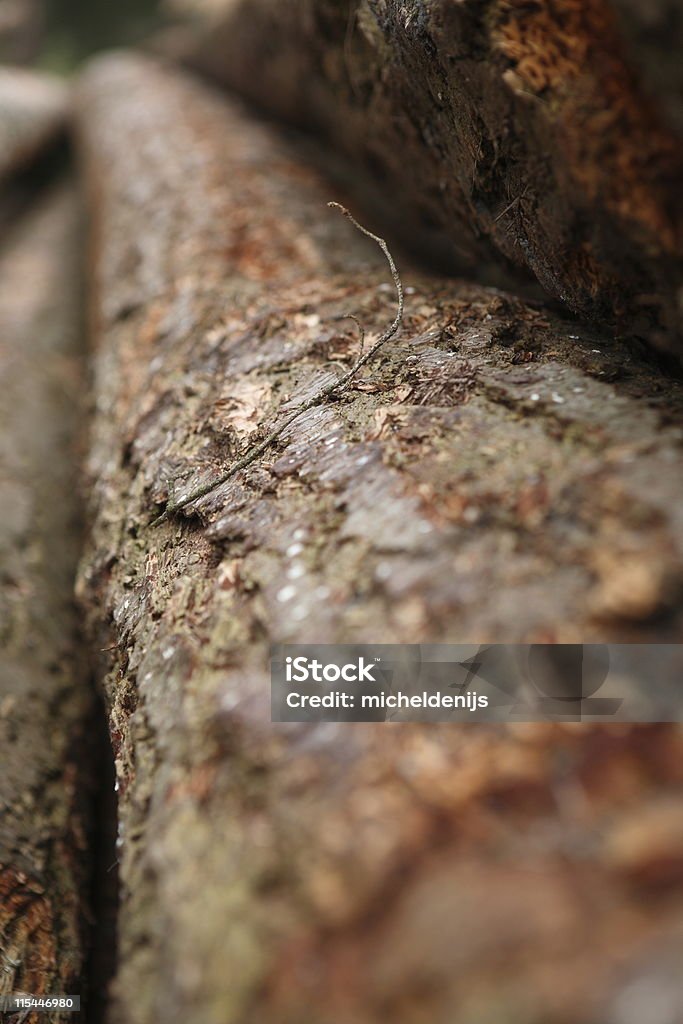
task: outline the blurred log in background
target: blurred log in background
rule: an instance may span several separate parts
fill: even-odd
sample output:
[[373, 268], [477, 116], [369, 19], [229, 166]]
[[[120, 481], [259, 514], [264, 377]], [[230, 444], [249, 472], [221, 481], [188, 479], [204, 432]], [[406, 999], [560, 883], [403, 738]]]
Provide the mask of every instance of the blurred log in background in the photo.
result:
[[0, 64], [24, 64], [36, 59], [40, 52], [44, 39], [44, 7], [40, 0], [4, 0], [0, 6]]
[[21, 69], [0, 67], [0, 182], [19, 170], [25, 170], [28, 164], [48, 146], [65, 126], [67, 110], [67, 89], [63, 82], [55, 77]]
[[[88, 957], [93, 777], [98, 758], [89, 741], [94, 719], [93, 693], [88, 681], [86, 648], [78, 627], [72, 585], [81, 537], [76, 485], [78, 460], [78, 397], [82, 389], [80, 282], [80, 224], [74, 191], [71, 185], [40, 199], [33, 211], [13, 227], [0, 252], [0, 580], [0, 872], [0, 995], [23, 992], [45, 995], [83, 992], [85, 963]], [[67, 1019], [54, 1013], [52, 1021]]]

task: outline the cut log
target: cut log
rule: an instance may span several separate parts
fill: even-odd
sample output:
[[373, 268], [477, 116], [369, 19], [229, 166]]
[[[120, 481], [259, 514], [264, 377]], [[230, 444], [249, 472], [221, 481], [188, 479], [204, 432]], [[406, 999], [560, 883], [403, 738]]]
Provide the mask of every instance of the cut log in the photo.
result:
[[329, 1024], [505, 1019], [531, 1024], [611, 1019], [623, 985], [647, 980], [659, 943], [680, 942], [682, 732], [674, 726], [451, 728], [334, 725], [270, 726], [266, 670], [270, 641], [672, 640], [681, 623], [681, 390], [636, 354], [500, 292], [408, 273], [405, 327], [341, 399], [312, 410], [242, 474], [157, 528], [149, 524], [170, 492], [177, 498], [223, 469], [258, 431], [353, 359], [359, 340], [334, 317], [351, 310], [375, 333], [394, 317], [392, 288], [380, 253], [325, 204], [330, 190], [282, 142], [196, 83], [134, 57], [101, 57], [79, 86], [78, 118], [93, 228], [96, 414], [89, 463], [89, 537], [78, 586], [84, 612], [102, 661], [119, 790], [122, 904], [115, 1020], [128, 1023]]
[[683, 206], [679, 184], [683, 165], [680, 140], [662, 125], [655, 108], [635, 82], [608, 0], [560, 0], [554, 4], [436, 0], [343, 0], [223, 0], [224, 21], [213, 25], [192, 63], [279, 117], [320, 134], [352, 161], [354, 176], [364, 175], [383, 197], [384, 217], [458, 271], [481, 272], [493, 259], [534, 276], [548, 293], [582, 316], [644, 335], [659, 345], [683, 351], [682, 322], [678, 296], [682, 281]]
[[[73, 589], [80, 534], [74, 472], [80, 381], [78, 354], [80, 331], [77, 206], [73, 193], [62, 191], [46, 199], [14, 232], [0, 256], [0, 508], [0, 942], [0, 996], [22, 992], [47, 996], [82, 993], [88, 877], [86, 842], [90, 790], [87, 737], [92, 711], [92, 696], [82, 658]], [[60, 1021], [72, 1018], [58, 1014], [20, 1017], [28, 1022]]]
[[64, 124], [67, 110], [67, 86], [56, 77], [16, 68], [0, 68], [0, 180], [25, 166], [40, 150], [53, 141]]

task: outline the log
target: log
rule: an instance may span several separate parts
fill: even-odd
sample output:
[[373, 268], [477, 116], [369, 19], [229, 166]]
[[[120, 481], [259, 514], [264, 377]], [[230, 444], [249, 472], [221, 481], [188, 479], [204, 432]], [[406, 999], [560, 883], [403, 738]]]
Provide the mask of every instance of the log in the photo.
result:
[[353, 176], [375, 184], [370, 198], [392, 228], [401, 225], [412, 245], [452, 270], [491, 277], [490, 263], [538, 280], [547, 293], [577, 313], [613, 330], [637, 333], [659, 346], [682, 353], [683, 335], [678, 295], [682, 279], [681, 143], [636, 79], [633, 62], [627, 59], [610, 0], [540, 2], [416, 0], [408, 4], [394, 0], [222, 0], [223, 19], [213, 22], [191, 63], [277, 117], [318, 134], [351, 162]]
[[23, 168], [43, 149], [53, 142], [65, 125], [68, 97], [68, 90], [64, 83], [55, 76], [17, 68], [0, 68], [0, 181]]
[[78, 133], [90, 199], [96, 411], [87, 471], [89, 534], [77, 588], [103, 678], [117, 772], [122, 892], [114, 1022], [332, 1024], [503, 1019], [529, 1024], [615, 1020], [626, 985], [649, 982], [659, 943], [679, 943], [682, 731], [676, 726], [480, 728], [335, 724], [273, 727], [269, 722], [268, 647], [270, 642], [671, 640], [681, 635], [681, 389], [642, 355], [499, 291], [407, 272], [405, 326], [341, 398], [308, 411], [259, 462], [157, 527], [150, 524], [170, 493], [177, 498], [218, 473], [286, 407], [310, 395], [355, 356], [359, 339], [336, 315], [355, 310], [373, 336], [395, 315], [392, 288], [380, 252], [326, 205], [330, 188], [278, 137], [193, 81], [139, 57], [100, 57], [78, 86]]
[[[94, 705], [79, 637], [73, 587], [80, 536], [75, 470], [79, 399], [82, 386], [79, 369], [80, 319], [78, 277], [80, 234], [75, 196], [70, 186], [49, 194], [13, 232], [0, 254], [0, 508], [0, 760], [0, 996], [23, 992], [36, 995], [83, 994], [89, 874], [87, 843], [92, 785], [92, 760], [88, 740]], [[32, 1013], [20, 1019], [31, 1024], [72, 1020], [71, 1015]]]

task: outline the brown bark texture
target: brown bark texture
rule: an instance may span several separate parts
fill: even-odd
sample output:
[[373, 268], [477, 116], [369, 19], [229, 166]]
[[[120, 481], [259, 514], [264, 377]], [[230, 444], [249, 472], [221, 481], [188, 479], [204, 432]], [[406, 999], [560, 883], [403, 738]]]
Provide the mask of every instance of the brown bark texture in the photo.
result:
[[65, 85], [55, 77], [32, 71], [16, 68], [0, 67], [0, 180], [26, 165], [47, 144], [53, 141], [64, 124], [66, 116], [68, 91]]
[[212, 25], [192, 62], [278, 117], [318, 133], [352, 162], [354, 176], [373, 182], [389, 223], [401, 225], [413, 242], [457, 272], [484, 272], [494, 262], [538, 280], [548, 294], [578, 313], [620, 331], [633, 331], [681, 354], [683, 338], [679, 296], [682, 280], [681, 142], [636, 76], [610, 0], [556, 0], [552, 3], [503, 0], [410, 0], [223, 0], [224, 19]]
[[[79, 375], [78, 214], [74, 195], [69, 188], [42, 199], [30, 216], [15, 226], [0, 255], [0, 508], [0, 930], [0, 995], [82, 993], [87, 878], [86, 845], [89, 781], [87, 774], [87, 731], [93, 706], [79, 646], [73, 587], [80, 535], [75, 494], [77, 400], [81, 385]], [[26, 1021], [61, 1021], [63, 1015], [31, 1015]]]
[[351, 361], [359, 345], [353, 327], [334, 318], [351, 309], [376, 333], [394, 316], [394, 294], [380, 253], [326, 205], [330, 188], [276, 137], [200, 85], [138, 57], [101, 57], [79, 86], [78, 120], [92, 219], [96, 410], [89, 461], [89, 535], [78, 590], [102, 664], [119, 791], [122, 904], [115, 1020], [128, 1023], [343, 1024], [506, 1021], [530, 1024], [622, 1021], [623, 991], [661, 976], [673, 998], [682, 998], [675, 957], [683, 942], [682, 735], [677, 726], [479, 728], [336, 724], [275, 727], [269, 723], [268, 650], [270, 642], [670, 640], [681, 635], [681, 391], [639, 355], [501, 292], [408, 272], [405, 326], [342, 398], [302, 415], [261, 461], [160, 527], [149, 526], [163, 502], [218, 474], [242, 447]]

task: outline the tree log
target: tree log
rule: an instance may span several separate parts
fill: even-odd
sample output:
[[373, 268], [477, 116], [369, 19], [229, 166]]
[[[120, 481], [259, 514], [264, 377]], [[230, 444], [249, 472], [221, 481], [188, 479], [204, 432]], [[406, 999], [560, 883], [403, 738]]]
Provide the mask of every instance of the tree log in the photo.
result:
[[649, 981], [654, 964], [677, 992], [676, 970], [656, 961], [658, 943], [680, 943], [682, 877], [679, 845], [683, 738], [677, 726], [570, 727], [270, 726], [266, 675], [269, 641], [669, 640], [681, 633], [681, 388], [633, 353], [500, 292], [409, 273], [405, 327], [343, 397], [305, 414], [258, 463], [158, 527], [149, 524], [170, 492], [179, 495], [220, 472], [278, 411], [309, 395], [355, 355], [359, 339], [334, 317], [352, 309], [374, 333], [395, 315], [382, 255], [324, 204], [330, 190], [281, 141], [197, 84], [135, 57], [114, 56], [92, 65], [78, 91], [78, 119], [93, 229], [96, 414], [89, 462], [89, 536], [78, 591], [102, 664], [118, 778], [122, 904], [115, 1020], [128, 1023], [351, 1024], [505, 1020], [536, 1024], [616, 1020], [622, 985]]
[[[80, 648], [73, 588], [80, 535], [74, 473], [79, 391], [78, 348], [80, 338], [77, 207], [72, 192], [61, 191], [47, 199], [18, 227], [0, 255], [0, 437], [0, 579], [0, 886], [0, 995], [22, 992], [49, 995], [82, 993], [88, 876], [86, 850], [89, 790], [86, 735], [92, 713], [92, 699]], [[73, 1019], [60, 1014], [21, 1016], [30, 1023]]]
[[535, 277], [549, 294], [586, 318], [643, 335], [660, 346], [683, 351], [679, 294], [682, 280], [683, 207], [679, 185], [683, 163], [679, 138], [667, 128], [635, 79], [608, 0], [559, 0], [553, 4], [438, 0], [298, 0], [223, 0], [224, 21], [213, 24], [192, 63], [279, 117], [322, 134], [383, 196], [384, 215], [392, 225], [401, 224], [412, 240], [459, 272], [471, 273], [495, 261]]
[[15, 68], [0, 68], [0, 181], [24, 166], [47, 144], [54, 140], [65, 121], [67, 106], [67, 87], [55, 77]]

